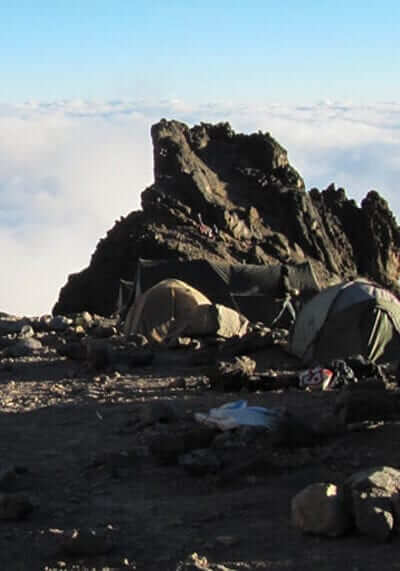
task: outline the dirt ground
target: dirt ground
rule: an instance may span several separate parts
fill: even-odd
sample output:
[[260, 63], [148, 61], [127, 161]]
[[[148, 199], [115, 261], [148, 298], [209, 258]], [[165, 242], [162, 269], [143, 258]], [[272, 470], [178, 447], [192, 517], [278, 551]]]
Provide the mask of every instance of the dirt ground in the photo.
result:
[[[334, 539], [303, 535], [291, 525], [290, 504], [293, 495], [310, 483], [318, 481], [339, 481], [356, 470], [382, 464], [400, 467], [400, 422], [377, 422], [364, 430], [348, 431], [312, 446], [270, 447], [267, 435], [237, 447], [235, 459], [248, 458], [255, 449], [266, 460], [231, 477], [221, 478], [221, 472], [191, 475], [178, 463], [160, 463], [152, 451], [152, 443], [168, 435], [176, 435], [194, 425], [193, 414], [244, 397], [249, 403], [270, 407], [284, 407], [310, 419], [325, 415], [332, 408], [335, 392], [311, 393], [295, 389], [250, 393], [217, 393], [208, 389], [200, 370], [163, 366], [138, 370], [133, 375], [90, 375], [83, 366], [62, 358], [53, 357], [48, 359], [22, 359], [0, 370], [0, 423], [1, 471], [12, 467], [17, 475], [5, 492], [26, 494], [34, 505], [31, 514], [19, 521], [0, 521], [0, 560], [2, 569], [13, 570], [105, 569], [172, 570], [196, 568], [183, 564], [192, 553], [206, 558], [211, 569], [317, 570], [321, 571], [350, 570], [400, 569], [399, 537], [381, 545], [356, 534]], [[65, 535], [76, 530], [93, 530], [113, 547], [105, 554], [98, 546], [92, 555], [66, 552]], [[146, 412], [157, 399], [167, 400], [178, 411], [177, 418], [166, 422], [154, 422]]]

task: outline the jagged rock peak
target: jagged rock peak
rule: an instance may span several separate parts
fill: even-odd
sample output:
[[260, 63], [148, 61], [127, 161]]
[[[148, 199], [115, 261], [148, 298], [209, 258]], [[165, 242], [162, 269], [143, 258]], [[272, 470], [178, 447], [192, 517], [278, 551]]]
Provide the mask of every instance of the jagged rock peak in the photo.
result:
[[395, 284], [399, 276], [400, 230], [385, 200], [375, 191], [369, 192], [360, 207], [346, 196], [345, 190], [332, 184], [322, 191], [315, 189], [305, 192], [303, 179], [289, 163], [286, 150], [268, 133], [236, 134], [228, 123], [209, 124], [202, 123], [191, 128], [181, 122], [162, 120], [151, 128], [154, 152], [154, 183], [142, 192], [142, 210], [130, 213], [126, 218], [119, 220], [99, 243], [88, 267], [78, 274], [73, 274], [61, 291], [53, 312], [66, 314], [85, 310], [104, 315], [114, 312], [120, 278], [131, 279], [137, 258], [158, 259], [206, 259], [236, 263], [272, 264], [284, 261], [296, 263], [309, 260], [314, 266], [323, 285], [333, 278], [342, 279], [365, 275], [384, 285]]
[[239, 199], [244, 200], [247, 189], [258, 190], [272, 183], [304, 190], [304, 182], [295, 169], [289, 164], [286, 150], [267, 133], [236, 134], [228, 123], [219, 123], [215, 125], [202, 123], [191, 128], [181, 122], [162, 120], [151, 128], [154, 153], [154, 185], [142, 195], [142, 205], [144, 210], [158, 197], [164, 197], [169, 194], [191, 207], [201, 210], [206, 203], [228, 208]]
[[246, 168], [257, 169], [265, 176], [270, 176], [275, 173], [280, 177], [284, 174], [284, 169], [288, 169], [291, 185], [304, 188], [304, 183], [300, 176], [289, 164], [286, 150], [268, 133], [236, 134], [228, 122], [222, 122], [217, 124], [201, 123], [191, 128], [180, 122], [163, 119], [151, 128], [154, 152], [154, 168], [155, 182], [159, 182], [161, 178], [173, 175], [178, 170], [190, 173], [193, 167], [193, 159], [201, 158], [206, 166], [218, 172], [222, 170], [226, 172], [246, 172]]

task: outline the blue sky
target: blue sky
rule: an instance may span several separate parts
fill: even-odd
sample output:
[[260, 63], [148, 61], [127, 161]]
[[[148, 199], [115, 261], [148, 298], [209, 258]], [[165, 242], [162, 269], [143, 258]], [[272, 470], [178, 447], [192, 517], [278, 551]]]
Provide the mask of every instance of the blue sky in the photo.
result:
[[398, 28], [400, 19], [400, 1], [391, 0], [0, 0], [1, 33], [0, 38], [0, 260], [6, 269], [0, 281], [0, 311], [29, 315], [49, 313], [68, 275], [86, 267], [99, 239], [112, 227], [116, 219], [140, 207], [140, 194], [153, 180], [150, 126], [164, 116], [189, 123], [229, 121], [236, 132], [269, 131], [288, 151], [290, 162], [300, 171], [308, 189], [314, 186], [323, 189], [333, 182], [345, 188], [349, 197], [359, 202], [371, 188], [379, 191], [400, 219], [400, 89]]
[[1, 20], [0, 50], [2, 85], [0, 101], [53, 100], [67, 98], [188, 98], [193, 101], [211, 100], [301, 102], [327, 99], [364, 101], [391, 101], [400, 99], [398, 23], [400, 19], [400, 3], [396, 0], [199, 0], [13, 0], [0, 0]]

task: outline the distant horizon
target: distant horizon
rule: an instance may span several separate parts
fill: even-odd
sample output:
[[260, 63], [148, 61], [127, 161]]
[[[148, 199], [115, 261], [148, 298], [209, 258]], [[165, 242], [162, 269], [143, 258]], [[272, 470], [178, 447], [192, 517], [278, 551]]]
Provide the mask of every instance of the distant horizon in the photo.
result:
[[[70, 273], [76, 273], [87, 267], [98, 242], [120, 217], [140, 208], [140, 194], [153, 180], [153, 165], [150, 126], [164, 117], [182, 121], [190, 126], [201, 121], [212, 123], [228, 121], [236, 132], [268, 132], [287, 150], [289, 161], [303, 177], [307, 191], [314, 186], [322, 190], [332, 183], [345, 189], [348, 197], [360, 202], [370, 190], [377, 190], [386, 201], [396, 217], [400, 215], [400, 200], [396, 192], [400, 171], [400, 132], [399, 127], [400, 103], [366, 105], [332, 102], [293, 106], [272, 104], [237, 105], [208, 103], [197, 106], [181, 100], [137, 104], [113, 100], [92, 102], [39, 102], [27, 105], [0, 105], [0, 128], [4, 138], [0, 142], [0, 246], [7, 255], [8, 278], [0, 283], [1, 310], [13, 314], [35, 315], [49, 313]], [[31, 284], [40, 283], [40, 287], [25, 288], [26, 281]]]

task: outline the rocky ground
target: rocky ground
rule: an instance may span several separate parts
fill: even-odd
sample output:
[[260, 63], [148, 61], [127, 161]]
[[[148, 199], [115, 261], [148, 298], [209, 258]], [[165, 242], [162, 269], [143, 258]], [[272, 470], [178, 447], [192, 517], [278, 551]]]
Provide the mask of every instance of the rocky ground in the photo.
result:
[[[337, 531], [340, 518], [336, 512], [325, 528], [306, 535], [292, 515], [292, 499], [308, 485], [320, 481], [340, 485], [356, 473], [377, 466], [400, 467], [400, 418], [397, 389], [389, 383], [395, 379], [387, 368], [384, 383], [379, 379], [366, 379], [365, 390], [304, 391], [289, 381], [298, 373], [292, 361], [284, 368], [285, 355], [278, 342], [266, 359], [264, 347], [256, 364], [261, 374], [248, 375], [239, 391], [211, 389], [209, 353], [196, 345], [153, 354], [139, 340], [122, 340], [110, 322], [82, 314], [72, 321], [61, 317], [22, 320], [3, 315], [0, 320], [0, 450], [0, 559], [4, 570], [97, 569], [184, 570], [188, 569], [363, 570], [400, 568], [396, 517], [397, 471], [389, 494], [380, 487], [380, 499], [393, 501], [393, 510], [388, 504], [371, 507], [371, 517], [359, 510], [349, 518], [345, 532]], [[280, 411], [288, 421], [271, 430], [243, 427], [224, 432], [196, 422], [193, 415], [238, 399]], [[343, 502], [356, 506], [354, 493]], [[261, 354], [271, 366], [268, 371], [262, 363]], [[346, 415], [337, 404], [347, 402]]]

